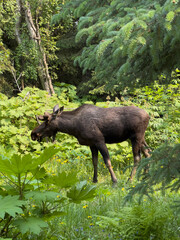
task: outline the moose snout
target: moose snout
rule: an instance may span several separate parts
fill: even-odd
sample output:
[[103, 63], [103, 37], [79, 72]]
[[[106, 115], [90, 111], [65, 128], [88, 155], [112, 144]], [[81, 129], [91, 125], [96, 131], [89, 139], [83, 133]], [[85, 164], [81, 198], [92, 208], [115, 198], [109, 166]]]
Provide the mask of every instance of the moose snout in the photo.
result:
[[31, 134], [31, 138], [33, 141], [37, 140], [37, 134], [32, 132]]
[[33, 132], [31, 134], [31, 138], [33, 141], [37, 141], [35, 140], [40, 141], [41, 139], [41, 138], [40, 134]]

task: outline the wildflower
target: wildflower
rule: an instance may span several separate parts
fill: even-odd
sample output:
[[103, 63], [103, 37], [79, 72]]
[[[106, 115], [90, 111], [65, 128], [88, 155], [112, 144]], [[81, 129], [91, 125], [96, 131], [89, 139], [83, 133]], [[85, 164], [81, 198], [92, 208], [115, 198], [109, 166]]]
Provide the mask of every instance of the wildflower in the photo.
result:
[[60, 195], [57, 195], [57, 198], [60, 198]]
[[90, 223], [90, 228], [94, 226], [94, 224], [92, 223]]
[[92, 219], [92, 216], [88, 216], [88, 219]]
[[35, 206], [37, 205], [32, 205], [33, 208], [37, 207]]
[[65, 224], [63, 223], [65, 222], [60, 222], [61, 225]]
[[88, 206], [89, 205], [84, 205], [83, 207], [85, 210]]
[[108, 191], [108, 192], [105, 194], [109, 196], [110, 195], [112, 194]]
[[124, 191], [126, 189], [124, 187], [120, 190]]
[[163, 166], [160, 167], [163, 168]]
[[135, 185], [133, 185], [133, 188], [135, 188]]

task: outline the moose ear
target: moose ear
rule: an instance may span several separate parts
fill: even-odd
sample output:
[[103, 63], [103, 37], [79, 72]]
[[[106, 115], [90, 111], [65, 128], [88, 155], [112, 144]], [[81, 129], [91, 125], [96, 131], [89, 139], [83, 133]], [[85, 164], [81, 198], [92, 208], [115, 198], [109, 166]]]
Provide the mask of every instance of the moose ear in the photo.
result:
[[62, 107], [58, 110], [58, 112], [57, 116], [60, 116], [64, 109], [64, 106]]
[[59, 109], [59, 105], [58, 104], [54, 106], [53, 111], [53, 115], [60, 115], [64, 109], [64, 106], [60, 108]]
[[62, 113], [64, 109], [64, 106], [62, 106], [59, 110], [60, 113]]
[[57, 114], [59, 111], [59, 105], [57, 105], [59, 104], [55, 105], [53, 109], [53, 113]]

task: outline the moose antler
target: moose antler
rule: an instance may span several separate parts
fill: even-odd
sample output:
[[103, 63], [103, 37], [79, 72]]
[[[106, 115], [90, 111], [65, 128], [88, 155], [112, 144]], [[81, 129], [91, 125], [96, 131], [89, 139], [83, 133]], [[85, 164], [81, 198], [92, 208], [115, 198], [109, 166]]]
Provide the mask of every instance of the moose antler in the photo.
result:
[[40, 125], [41, 124], [39, 120], [39, 116], [37, 115], [36, 114], [36, 119], [38, 124]]

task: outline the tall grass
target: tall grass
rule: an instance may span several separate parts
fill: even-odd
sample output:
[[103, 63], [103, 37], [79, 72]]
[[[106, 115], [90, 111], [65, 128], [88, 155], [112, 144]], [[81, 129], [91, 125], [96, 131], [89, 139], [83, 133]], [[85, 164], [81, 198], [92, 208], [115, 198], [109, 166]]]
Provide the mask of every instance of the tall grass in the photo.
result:
[[[100, 159], [99, 168], [99, 182], [97, 185], [97, 196], [92, 202], [84, 202], [80, 204], [71, 204], [64, 206], [62, 210], [68, 214], [65, 215], [52, 221], [52, 228], [54, 232], [51, 230], [48, 236], [51, 239], [65, 239], [70, 240], [74, 239], [83, 240], [95, 240], [110, 239], [133, 240], [137, 239], [142, 240], [176, 240], [180, 239], [180, 218], [175, 208], [172, 207], [173, 201], [179, 197], [179, 194], [166, 193], [163, 197], [159, 192], [156, 192], [151, 202], [147, 197], [142, 200], [141, 204], [138, 203], [138, 198], [133, 200], [133, 202], [129, 202], [124, 205], [124, 197], [127, 195], [129, 186], [135, 186], [136, 182], [131, 183], [127, 182], [129, 173], [123, 174], [122, 171], [116, 171], [119, 181], [116, 187], [112, 188], [110, 177], [108, 171], [103, 165]], [[52, 160], [48, 168], [58, 171], [66, 171], [77, 168], [79, 179], [85, 179], [91, 182], [93, 169], [92, 164], [88, 155], [86, 158], [80, 157], [66, 161], [57, 157], [56, 159]]]

